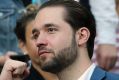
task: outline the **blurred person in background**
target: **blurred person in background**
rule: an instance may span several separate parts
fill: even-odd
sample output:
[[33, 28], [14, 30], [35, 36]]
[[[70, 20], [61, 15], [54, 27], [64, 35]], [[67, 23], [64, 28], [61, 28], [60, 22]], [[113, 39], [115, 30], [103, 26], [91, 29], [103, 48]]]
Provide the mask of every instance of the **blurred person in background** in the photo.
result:
[[[116, 30], [118, 26], [118, 18], [116, 13], [116, 9], [115, 9], [116, 7], [115, 0], [79, 0], [81, 4], [85, 6], [88, 10], [90, 10], [95, 18], [96, 22], [97, 38], [96, 37], [95, 48], [95, 54], [92, 60], [95, 62], [97, 62], [99, 66], [108, 71], [109, 71], [115, 68], [115, 66], [117, 59], [118, 56], [117, 55], [116, 37]], [[96, 58], [95, 56], [96, 54]]]
[[[34, 25], [34, 21], [36, 14], [35, 15], [35, 10], [37, 10], [37, 7], [32, 6], [28, 8], [27, 9], [27, 14], [26, 14], [19, 20], [15, 29], [15, 32], [17, 36], [19, 41], [19, 45], [20, 47], [24, 53], [29, 55], [31, 54], [35, 54], [37, 52], [37, 48], [34, 43], [32, 37], [31, 39], [32, 29]], [[34, 66], [31, 61], [30, 72], [30, 73], [28, 77], [23, 80], [58, 80], [56, 76], [50, 73], [46, 72], [43, 71], [39, 69], [40, 71], [40, 73], [37, 72], [37, 70], [35, 70]]]
[[14, 29], [16, 25], [17, 20], [20, 18], [25, 11], [24, 6], [21, 0], [8, 0], [10, 1], [6, 0], [0, 0], [0, 65], [1, 67], [4, 63], [7, 57], [8, 59], [10, 55], [13, 55], [20, 54], [21, 51], [20, 50], [18, 47], [18, 41], [16, 36], [14, 32]]
[[[111, 71], [119, 74], [119, 21], [118, 23], [118, 27], [116, 31], [117, 37], [116, 36], [117, 42], [116, 46], [117, 44], [117, 49], [118, 57], [117, 62], [115, 68]], [[119, 19], [119, 0], [116, 0], [116, 9], [118, 16]]]
[[97, 46], [96, 55], [96, 59], [99, 65], [100, 66], [104, 69], [109, 71], [114, 68], [117, 60], [117, 53], [116, 38], [116, 32], [118, 25], [118, 20], [119, 22], [118, 17], [116, 11], [116, 7], [115, 0], [90, 0], [90, 2], [91, 10], [93, 14], [95, 17], [96, 22], [97, 38]]

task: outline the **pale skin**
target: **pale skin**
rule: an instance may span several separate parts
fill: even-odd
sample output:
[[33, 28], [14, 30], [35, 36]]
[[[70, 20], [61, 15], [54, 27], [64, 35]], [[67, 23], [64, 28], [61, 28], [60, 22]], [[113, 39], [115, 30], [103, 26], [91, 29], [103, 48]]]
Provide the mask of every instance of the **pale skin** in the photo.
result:
[[[37, 52], [37, 48], [32, 38], [32, 31], [34, 23], [34, 20], [33, 20], [30, 22], [29, 23], [26, 28], [26, 35], [25, 33], [26, 38], [26, 42], [25, 44], [22, 40], [21, 42], [23, 49], [23, 50], [27, 52], [30, 57], [33, 57], [31, 56], [36, 57], [36, 55], [35, 55]], [[40, 75], [41, 74], [44, 78], [46, 79], [44, 80], [58, 80], [57, 76], [53, 74], [43, 71], [39, 68], [38, 70]], [[33, 66], [35, 67], [34, 64]], [[31, 45], [32, 45], [32, 46], [31, 47]]]
[[27, 67], [27, 64], [23, 62], [13, 60], [9, 59], [8, 59], [5, 64], [2, 72], [0, 76], [0, 80], [23, 80], [23, 78], [25, 78], [29, 73], [29, 71]]
[[[25, 33], [26, 37], [26, 43], [24, 43], [24, 42], [20, 40], [19, 42], [19, 46], [23, 52], [28, 53], [29, 55], [32, 54], [30, 53], [35, 54], [37, 50], [37, 48], [34, 43], [32, 39], [31, 40], [32, 29], [34, 24], [34, 20], [33, 20], [28, 23], [30, 24], [27, 24], [26, 31], [26, 35]], [[5, 66], [4, 67], [3, 71], [1, 75], [2, 80], [3, 80], [3, 77], [5, 79], [6, 77], [8, 80], [13, 80], [14, 78], [15, 77], [8, 78], [6, 76], [6, 75], [11, 76], [11, 74], [9, 74], [9, 72], [6, 67], [7, 65], [8, 69], [10, 66], [10, 70], [11, 69], [15, 67], [17, 67], [17, 68], [21, 70], [20, 68], [21, 68], [23, 67], [21, 66], [26, 67], [22, 65], [26, 64], [25, 63], [12, 60], [8, 59]], [[41, 74], [44, 78], [46, 80], [58, 80], [57, 76], [53, 74], [43, 71], [39, 68], [38, 70], [40, 75]], [[22, 80], [22, 76], [21, 79], [19, 76], [19, 80]], [[11, 64], [15, 63], [14, 64], [14, 65]], [[18, 66], [13, 66], [16, 65]], [[22, 69], [25, 70], [24, 68]], [[16, 80], [16, 78], [14, 79]], [[30, 46], [31, 45], [33, 46]]]
[[[58, 7], [52, 8], [54, 7], [48, 7], [50, 8], [45, 8], [40, 11], [39, 12], [37, 16], [36, 16], [34, 29], [38, 30], [37, 31], [37, 32], [33, 34], [38, 34], [35, 36], [38, 36], [36, 40], [36, 45], [42, 44], [46, 46], [48, 48], [52, 48], [56, 53], [60, 50], [65, 47], [69, 46], [71, 42], [72, 38], [72, 34], [73, 34], [71, 27], [68, 23], [64, 21], [63, 17], [65, 13], [65, 11], [63, 7]], [[90, 35], [90, 33], [88, 29], [84, 27], [82, 28], [81, 28], [76, 32], [75, 36], [76, 44], [77, 42], [78, 54], [79, 54], [75, 62], [64, 70], [58, 74], [57, 75], [60, 80], [77, 80], [85, 71], [88, 67], [92, 64], [88, 56], [87, 48], [86, 47], [86, 43]], [[45, 60], [43, 60], [43, 64], [47, 63], [47, 62], [51, 61], [54, 56], [53, 54], [47, 53], [49, 54], [45, 53], [42, 55], [41, 55], [39, 59], [45, 58]], [[52, 24], [52, 26], [46, 27], [46, 24]], [[36, 69], [38, 69], [38, 64], [33, 64], [37, 66]], [[85, 65], [83, 64], [82, 66], [82, 60]], [[38, 52], [37, 54], [39, 54]], [[58, 54], [54, 54], [56, 55]]]
[[[54, 56], [55, 55], [57, 55], [58, 51], [60, 51], [62, 49], [71, 45], [71, 41], [73, 37], [73, 35], [72, 37], [73, 31], [70, 25], [65, 21], [64, 22], [63, 16], [65, 13], [65, 9], [62, 7], [48, 7], [39, 11], [36, 17], [35, 22], [35, 26], [32, 28], [38, 31], [34, 33], [40, 32], [40, 34], [37, 34], [37, 39], [35, 39], [35, 41], [34, 45], [37, 46], [40, 44], [45, 45], [45, 47], [52, 49], [55, 51], [55, 54], [54, 54], [46, 52], [48, 53], [46, 53], [41, 50], [43, 53], [42, 55], [39, 55], [39, 53], [38, 49], [36, 53], [30, 53], [29, 55], [32, 61], [33, 61], [33, 65], [38, 72], [40, 73], [40, 66], [39, 64], [41, 60], [43, 65], [44, 64], [50, 61], [51, 61]], [[88, 29], [84, 27], [82, 27], [74, 34], [77, 47], [77, 50], [78, 54], [76, 59], [75, 62], [68, 67], [62, 71], [60, 73], [56, 74], [59, 79], [60, 80], [77, 80], [85, 71], [88, 67], [92, 64], [88, 56], [87, 48], [86, 47], [86, 43], [90, 35], [90, 33]], [[52, 26], [46, 26], [46, 24], [52, 24]], [[84, 63], [86, 64], [82, 64], [82, 62]], [[28, 44], [27, 45], [28, 47]]]

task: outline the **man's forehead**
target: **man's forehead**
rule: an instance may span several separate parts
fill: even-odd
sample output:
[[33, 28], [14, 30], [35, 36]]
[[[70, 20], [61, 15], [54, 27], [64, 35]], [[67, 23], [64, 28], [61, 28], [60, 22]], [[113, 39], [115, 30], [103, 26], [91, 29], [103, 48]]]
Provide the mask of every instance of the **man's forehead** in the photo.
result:
[[47, 7], [40, 10], [37, 14], [35, 20], [35, 24], [37, 27], [40, 23], [41, 24], [51, 23], [55, 21], [56, 24], [57, 22], [57, 20], [62, 19], [60, 20], [64, 20], [65, 10], [63, 7], [58, 7], [60, 6], [56, 7]]
[[39, 11], [36, 17], [37, 19], [37, 16], [47, 14], [45, 15], [55, 14], [53, 15], [57, 14], [60, 14], [61, 16], [61, 12], [63, 15], [66, 11], [64, 7], [62, 6], [52, 6], [50, 7], [46, 7], [40, 10]]

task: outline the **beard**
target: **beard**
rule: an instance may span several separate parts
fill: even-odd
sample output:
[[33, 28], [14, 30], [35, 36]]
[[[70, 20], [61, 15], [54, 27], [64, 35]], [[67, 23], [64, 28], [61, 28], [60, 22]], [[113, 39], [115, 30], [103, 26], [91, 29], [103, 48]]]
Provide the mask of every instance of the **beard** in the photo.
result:
[[75, 39], [74, 41], [75, 37], [74, 39], [73, 37], [71, 45], [68, 47], [64, 48], [57, 53], [52, 53], [55, 54], [56, 54], [52, 59], [48, 61], [43, 64], [41, 64], [41, 69], [48, 72], [55, 73], [55, 74], [60, 72], [67, 67], [72, 64], [75, 60], [77, 56], [77, 47]]

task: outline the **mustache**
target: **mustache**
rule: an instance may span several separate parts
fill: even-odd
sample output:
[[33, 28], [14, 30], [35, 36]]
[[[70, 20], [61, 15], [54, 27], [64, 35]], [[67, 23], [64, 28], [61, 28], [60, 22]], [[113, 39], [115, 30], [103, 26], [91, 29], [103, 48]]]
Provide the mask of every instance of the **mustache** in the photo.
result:
[[52, 53], [54, 53], [54, 50], [52, 49], [50, 49], [44, 46], [40, 46], [39, 48], [38, 46], [38, 51], [46, 51]]

